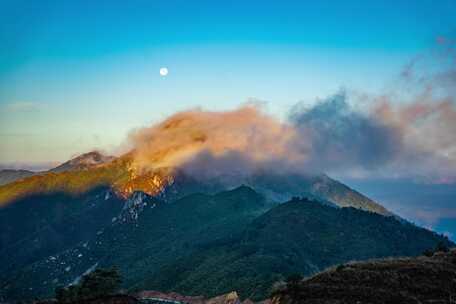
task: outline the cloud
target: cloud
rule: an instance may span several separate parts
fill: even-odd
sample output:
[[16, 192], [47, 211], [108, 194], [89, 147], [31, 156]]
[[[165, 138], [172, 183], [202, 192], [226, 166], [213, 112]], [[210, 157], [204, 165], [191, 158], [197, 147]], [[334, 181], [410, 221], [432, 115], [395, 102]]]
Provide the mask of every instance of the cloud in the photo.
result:
[[440, 100], [420, 97], [409, 104], [396, 104], [384, 97], [374, 99], [368, 108], [360, 108], [349, 103], [347, 93], [341, 92], [318, 102], [309, 108], [299, 105], [292, 108], [288, 121], [281, 121], [265, 114], [259, 106], [246, 106], [228, 112], [211, 112], [196, 110], [178, 113], [155, 125], [134, 131], [129, 138], [135, 150], [135, 164], [142, 169], [153, 169], [161, 167], [181, 167], [199, 176], [249, 174], [265, 169], [292, 173], [311, 174], [325, 172], [344, 176], [397, 177], [420, 178], [428, 182], [456, 181], [456, 108], [454, 102], [446, 99]]
[[135, 165], [141, 170], [148, 170], [160, 167], [180, 167], [199, 176], [227, 175], [231, 176], [251, 174], [258, 170], [269, 170], [305, 174], [311, 174], [324, 172], [339, 176], [354, 177], [407, 178], [434, 183], [452, 183], [456, 182], [456, 76], [455, 65], [440, 64], [427, 73], [420, 72], [422, 55], [407, 66], [398, 83], [408, 88], [379, 95], [355, 95], [343, 91], [318, 101], [312, 106], [297, 105], [292, 108], [288, 119], [282, 121], [266, 114], [258, 102], [225, 112], [213, 112], [197, 109], [178, 113], [155, 125], [132, 132], [129, 138], [135, 152]]
[[321, 171], [352, 168], [374, 169], [385, 164], [395, 157], [401, 147], [401, 137], [394, 127], [387, 124], [371, 114], [355, 110], [347, 101], [347, 94], [343, 92], [318, 102], [314, 106], [307, 108], [298, 105], [293, 108], [290, 115], [290, 121], [300, 134], [305, 134], [304, 138], [294, 144], [303, 144], [303, 148], [310, 157], [309, 165]]
[[456, 219], [456, 209], [448, 208], [435, 208], [433, 209], [415, 209], [413, 212], [413, 218], [415, 218], [421, 221], [430, 226], [432, 226], [438, 222], [440, 220], [444, 218], [452, 219]]
[[20, 102], [15, 102], [9, 103], [5, 105], [5, 109], [11, 112], [33, 112], [38, 111], [43, 108], [43, 104], [34, 102], [22, 101], [18, 101]]
[[206, 158], [225, 162], [237, 155], [237, 161], [254, 164], [266, 163], [278, 159], [293, 158], [292, 151], [287, 148], [292, 137], [296, 136], [295, 131], [290, 125], [284, 124], [262, 112], [258, 106], [247, 105], [233, 111], [221, 112], [211, 112], [195, 110], [178, 113], [151, 127], [134, 131], [129, 138], [135, 150], [135, 160], [140, 167], [153, 169], [158, 167], [181, 166], [197, 159]]
[[453, 235], [454, 236], [452, 232], [446, 231], [445, 231], [441, 233], [443, 234], [443, 235], [450, 239], [453, 239]]

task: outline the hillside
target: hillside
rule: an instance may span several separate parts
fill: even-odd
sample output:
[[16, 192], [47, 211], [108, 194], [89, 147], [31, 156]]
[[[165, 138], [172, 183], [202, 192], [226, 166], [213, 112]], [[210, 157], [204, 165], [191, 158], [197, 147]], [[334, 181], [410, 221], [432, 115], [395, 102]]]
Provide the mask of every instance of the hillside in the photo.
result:
[[387, 209], [367, 197], [336, 180], [335, 180], [324, 174], [311, 175], [279, 174], [272, 174], [269, 172], [258, 172], [249, 178], [246, 183], [257, 191], [261, 192], [275, 200], [281, 202], [286, 201], [295, 196], [314, 198], [319, 201], [325, 200], [328, 204], [333, 204], [340, 207], [351, 207], [384, 215], [393, 215]]
[[134, 169], [130, 155], [127, 154], [122, 157], [100, 164], [73, 168], [66, 171], [57, 170], [57, 173], [52, 170], [7, 184], [0, 186], [0, 207], [10, 205], [22, 199], [26, 199], [31, 196], [40, 195], [52, 195], [56, 193], [63, 193], [74, 197], [83, 195], [99, 187], [108, 187], [119, 197], [125, 200], [136, 191], [142, 191], [151, 195], [158, 195], [174, 182], [172, 173], [174, 170], [170, 168], [161, 168], [151, 172], [143, 172], [140, 176]]
[[4, 185], [29, 177], [36, 175], [44, 175], [51, 172], [56, 173], [68, 171], [87, 170], [113, 161], [116, 158], [112, 156], [106, 156], [97, 151], [92, 151], [78, 156], [63, 163], [56, 167], [46, 171], [35, 172], [27, 170], [22, 170], [6, 169], [0, 170], [0, 186]]
[[3, 185], [28, 177], [35, 175], [37, 173], [30, 171], [26, 170], [22, 170], [4, 169], [5, 170], [0, 170], [0, 186]]
[[116, 157], [104, 155], [97, 151], [90, 151], [92, 152], [85, 153], [74, 158], [56, 167], [49, 170], [51, 172], [55, 172], [55, 173], [59, 172], [81, 170], [85, 170], [104, 164], [108, 163], [114, 160]]
[[[242, 298], [248, 297], [257, 300], [266, 298], [273, 283], [296, 271], [309, 275], [333, 265], [357, 259], [391, 256], [416, 255], [446, 239], [427, 230], [377, 214], [352, 208], [338, 208], [315, 201], [297, 199], [277, 205], [245, 185], [235, 189], [214, 194], [194, 193], [170, 202], [136, 191], [126, 202], [117, 197], [107, 188], [101, 188], [81, 197], [49, 196], [32, 198], [11, 204], [0, 211], [6, 223], [4, 229], [20, 232], [16, 241], [5, 239], [0, 254], [2, 260], [0, 297], [11, 299], [19, 298], [49, 297], [56, 286], [70, 284], [84, 273], [94, 268], [115, 265], [119, 267], [124, 278], [124, 287], [130, 290], [151, 290], [174, 291], [190, 295], [214, 296], [237, 290]], [[29, 223], [21, 228], [20, 216], [27, 216]], [[29, 206], [27, 213], [21, 214]], [[7, 234], [14, 239], [15, 234]]]
[[214, 295], [224, 293], [231, 289], [237, 290], [243, 298], [247, 297], [258, 300], [267, 296], [273, 283], [295, 272], [308, 275], [318, 272], [330, 266], [353, 260], [362, 260], [373, 258], [395, 256], [416, 256], [429, 248], [433, 248], [441, 241], [451, 244], [447, 239], [428, 230], [384, 216], [351, 208], [335, 208], [312, 201], [296, 199], [273, 208], [250, 223], [239, 237], [227, 239], [222, 242], [208, 246], [188, 257], [179, 259], [177, 263], [162, 268], [159, 273], [151, 273], [146, 281], [137, 288], [151, 288], [163, 290], [175, 290], [188, 294], [205, 294]]
[[22, 199], [11, 205], [7, 206], [0, 210], [0, 258], [3, 262], [0, 266], [0, 280], [10, 275], [12, 271], [61, 251], [75, 246], [80, 242], [90, 240], [101, 229], [110, 224], [113, 217], [117, 216], [122, 209], [123, 202], [109, 192], [106, 188], [100, 187], [80, 196], [71, 196], [64, 193], [57, 193], [50, 195], [36, 195]]
[[[239, 233], [245, 225], [267, 209], [268, 205], [263, 197], [247, 187], [240, 187], [231, 191], [222, 192], [215, 195], [193, 194], [171, 203], [166, 203], [139, 192], [132, 196], [116, 214], [101, 210], [100, 216], [109, 221], [104, 227], [92, 231], [92, 235], [82, 240], [71, 238], [74, 242], [71, 248], [63, 248], [40, 258], [30, 263], [25, 262], [17, 268], [2, 271], [0, 279], [6, 282], [6, 287], [0, 292], [10, 297], [21, 295], [49, 295], [58, 284], [66, 285], [94, 265], [118, 265], [122, 270], [125, 280], [126, 286], [131, 286], [143, 280], [149, 272], [158, 270], [159, 266], [171, 264], [178, 258], [189, 254], [208, 243]], [[5, 256], [1, 255], [0, 258], [9, 258], [5, 252]], [[100, 206], [111, 202], [108, 200]]]
[[424, 303], [454, 303], [456, 296], [456, 248], [447, 253], [441, 252], [436, 253], [431, 257], [422, 256], [414, 258], [387, 259], [345, 264], [329, 270], [307, 279], [295, 285], [289, 286], [275, 293], [272, 303], [277, 304], [288, 304], [299, 303], [320, 304], [359, 303], [386, 304], [403, 303], [407, 304]]

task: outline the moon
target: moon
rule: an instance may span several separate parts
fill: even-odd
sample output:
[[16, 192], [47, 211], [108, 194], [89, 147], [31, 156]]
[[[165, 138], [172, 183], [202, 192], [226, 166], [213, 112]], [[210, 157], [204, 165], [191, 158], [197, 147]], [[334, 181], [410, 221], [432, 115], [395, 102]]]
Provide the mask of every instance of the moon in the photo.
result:
[[163, 68], [160, 68], [159, 72], [161, 76], [166, 76], [168, 73], [168, 69], [165, 67], [161, 67]]

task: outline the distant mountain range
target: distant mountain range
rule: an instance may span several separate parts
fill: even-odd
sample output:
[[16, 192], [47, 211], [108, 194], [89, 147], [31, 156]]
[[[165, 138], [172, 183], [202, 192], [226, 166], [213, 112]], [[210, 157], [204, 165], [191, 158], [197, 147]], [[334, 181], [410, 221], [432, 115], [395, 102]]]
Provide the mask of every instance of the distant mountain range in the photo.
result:
[[22, 170], [6, 169], [0, 170], [0, 186], [35, 175], [44, 175], [52, 172], [56, 173], [60, 172], [80, 170], [87, 170], [96, 166], [107, 163], [115, 159], [115, 157], [110, 156], [106, 156], [97, 151], [92, 151], [74, 158], [56, 167], [46, 171], [42, 171], [36, 172], [28, 170]]
[[257, 300], [266, 298], [273, 283], [295, 272], [310, 275], [333, 265], [353, 260], [393, 256], [414, 256], [441, 243], [454, 246], [448, 239], [400, 219], [370, 199], [325, 175], [281, 175], [270, 172], [258, 172], [228, 185], [218, 180], [202, 180], [176, 168], [161, 168], [150, 171], [137, 171], [130, 153], [114, 159], [91, 151], [54, 169], [27, 177], [21, 177], [0, 187], [0, 293], [0, 299], [26, 299], [51, 296], [55, 287], [75, 283], [81, 275], [99, 267], [114, 265], [119, 267], [124, 277], [124, 287], [131, 291], [146, 289], [178, 292], [190, 295], [214, 296], [237, 290], [241, 296]]
[[3, 169], [5, 170], [0, 170], [0, 185], [4, 185], [24, 178], [32, 176], [37, 174], [36, 172], [25, 170]]

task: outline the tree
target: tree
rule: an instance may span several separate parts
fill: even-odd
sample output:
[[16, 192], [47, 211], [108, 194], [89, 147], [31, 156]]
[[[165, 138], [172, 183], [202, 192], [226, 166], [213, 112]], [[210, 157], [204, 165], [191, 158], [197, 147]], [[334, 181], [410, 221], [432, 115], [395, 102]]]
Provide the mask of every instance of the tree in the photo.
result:
[[299, 285], [303, 278], [304, 277], [300, 274], [296, 273], [289, 276], [288, 276], [286, 280], [287, 288], [291, 297], [293, 301], [298, 298], [299, 294]]
[[429, 249], [426, 249], [423, 253], [424, 256], [428, 257], [432, 257], [434, 253], [434, 251]]
[[441, 241], [437, 244], [435, 251], [438, 252], [449, 252], [449, 248], [447, 244]]
[[79, 298], [79, 290], [77, 286], [73, 285], [66, 287], [57, 287], [55, 290], [55, 296], [58, 303], [70, 303], [78, 300]]
[[117, 268], [113, 268], [106, 269], [98, 269], [82, 277], [80, 285], [80, 294], [82, 298], [90, 298], [113, 294], [115, 292], [119, 289], [122, 282], [120, 274]]
[[56, 288], [55, 293], [56, 300], [60, 303], [69, 303], [109, 295], [115, 293], [120, 287], [122, 280], [118, 269], [113, 267], [114, 268], [104, 269], [99, 268], [92, 272], [83, 276], [79, 284], [70, 286], [65, 288], [61, 287]]
[[303, 277], [301, 274], [297, 273], [289, 275], [286, 280], [287, 285], [297, 285], [302, 281]]

